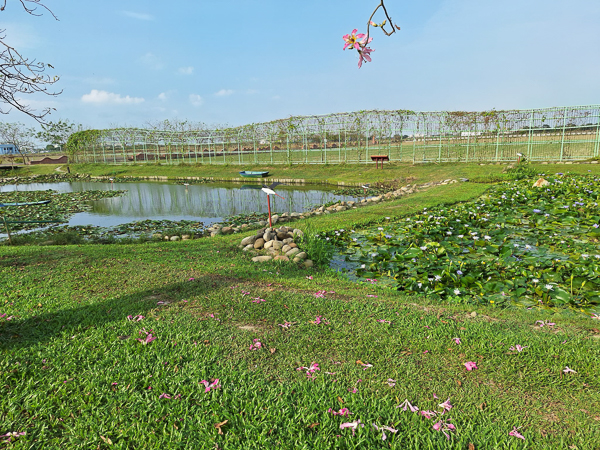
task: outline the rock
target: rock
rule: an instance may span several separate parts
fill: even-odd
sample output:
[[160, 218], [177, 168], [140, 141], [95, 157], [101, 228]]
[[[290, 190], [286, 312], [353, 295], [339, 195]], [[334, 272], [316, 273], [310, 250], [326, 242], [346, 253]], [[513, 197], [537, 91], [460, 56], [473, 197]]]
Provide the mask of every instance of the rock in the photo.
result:
[[163, 237], [165, 238], [163, 239], [168, 241], [170, 238], [170, 236], [166, 235]]
[[241, 244], [245, 246], [249, 244], [254, 244], [257, 238], [256, 236], [250, 236], [243, 239], [242, 238]]
[[292, 248], [292, 249], [284, 253], [289, 257], [293, 257], [297, 255], [301, 251], [297, 248]]
[[533, 185], [533, 187], [543, 187], [551, 184], [546, 180], [543, 178], [539, 178]]
[[222, 234], [220, 230], [218, 230], [210, 232], [210, 236], [213, 237], [217, 236]]
[[340, 205], [335, 208], [336, 211], [339, 212], [347, 210], [347, 207], [346, 206], [342, 206]]
[[152, 234], [152, 238], [157, 239], [162, 239], [163, 237], [164, 236], [160, 233], [154, 233], [156, 234]]
[[303, 261], [305, 262], [303, 263], [304, 267], [308, 268], [313, 267], [314, 264], [312, 260], [307, 259], [307, 260]]
[[285, 239], [282, 241], [283, 243], [288, 245], [293, 242], [293, 239], [292, 238], [289, 238]]
[[190, 240], [191, 238], [191, 236], [187, 234], [183, 235], [181, 237], [182, 240]]
[[292, 248], [296, 248], [299, 246], [296, 243], [292, 242], [291, 242], [286, 245], [288, 245]]
[[180, 237], [178, 236], [172, 236], [170, 239], [170, 241], [179, 241], [180, 239]]
[[299, 259], [305, 260], [307, 258], [307, 254], [305, 252], [301, 252], [296, 254], [296, 258], [301, 258]]
[[302, 238], [304, 235], [304, 233], [299, 229], [294, 229], [293, 232], [293, 236], [294, 238], [298, 237]]
[[277, 242], [275, 241], [270, 240], [270, 241], [265, 242], [264, 245], [264, 249], [270, 249], [272, 247], [274, 242]]
[[278, 232], [277, 235], [276, 235], [279, 240], [284, 241], [286, 239], [290, 238], [290, 235], [286, 232]]
[[254, 250], [254, 248], [253, 244], [250, 244], [246, 245], [243, 249], [243, 251], [248, 252], [246, 251], [253, 250]]
[[278, 255], [274, 257], [275, 262], [276, 261], [289, 261], [289, 258], [287, 256], [283, 255]]
[[266, 255], [268, 256], [257, 256], [252, 258], [252, 261], [255, 262], [265, 262], [269, 261], [273, 259], [273, 258], [274, 257]]
[[231, 227], [223, 227], [222, 229], [221, 227], [221, 232], [226, 235], [228, 234], [232, 234], [233, 232], [233, 228]]
[[275, 233], [268, 231], [264, 233], [263, 238], [265, 242], [271, 241], [274, 238], [275, 234]]
[[279, 221], [280, 216], [278, 215], [272, 215], [271, 219], [273, 224], [277, 223], [278, 219]]
[[284, 243], [280, 241], [271, 241], [272, 243], [272, 248], [276, 249], [277, 250], [281, 250], [284, 245]]
[[294, 212], [290, 214], [291, 217], [296, 218], [300, 217], [301, 215], [300, 213]]
[[248, 228], [249, 228], [249, 224], [242, 224], [241, 227], [242, 230], [244, 230]]
[[474, 311], [471, 313], [470, 314], [471, 317], [475, 317], [477, 316], [477, 312]]
[[293, 261], [293, 262], [298, 264], [303, 262], [304, 261], [303, 259], [296, 256], [297, 257], [294, 257], [292, 261]]
[[256, 223], [260, 224], [258, 225], [262, 227], [267, 225], [267, 222], [262, 220]]
[[258, 238], [254, 243], [254, 245], [253, 245], [255, 249], [259, 249], [263, 247], [265, 242], [263, 238]]
[[281, 248], [282, 252], [286, 253], [292, 249], [292, 247], [291, 247], [287, 244], [286, 244]]

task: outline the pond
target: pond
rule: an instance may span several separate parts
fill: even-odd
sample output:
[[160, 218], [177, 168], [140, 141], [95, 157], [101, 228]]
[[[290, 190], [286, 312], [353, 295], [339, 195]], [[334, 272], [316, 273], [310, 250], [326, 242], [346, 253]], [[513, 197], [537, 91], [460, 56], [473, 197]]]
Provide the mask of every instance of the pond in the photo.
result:
[[[251, 189], [241, 190], [242, 183], [212, 183], [187, 186], [167, 183], [151, 182], [106, 183], [94, 182], [60, 182], [58, 183], [37, 183], [0, 186], [0, 192], [53, 190], [61, 193], [76, 192], [91, 190], [127, 190], [126, 194], [119, 197], [103, 199], [91, 202], [92, 210], [74, 214], [68, 222], [68, 226], [89, 225], [108, 227], [149, 219], [156, 220], [191, 220], [203, 222], [207, 225], [223, 221], [225, 217], [256, 212], [267, 212], [266, 195], [260, 190]], [[289, 212], [302, 212], [331, 201], [356, 200], [356, 197], [337, 195], [333, 193], [335, 188], [322, 186], [291, 186], [279, 185], [276, 190], [284, 199], [271, 195], [271, 207], [273, 213]]]

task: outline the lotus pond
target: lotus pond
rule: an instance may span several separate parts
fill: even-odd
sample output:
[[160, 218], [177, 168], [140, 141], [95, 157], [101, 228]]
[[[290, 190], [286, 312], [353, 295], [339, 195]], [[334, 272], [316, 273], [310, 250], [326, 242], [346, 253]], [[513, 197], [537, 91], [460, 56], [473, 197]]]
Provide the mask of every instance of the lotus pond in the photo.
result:
[[[225, 221], [230, 217], [234, 223], [247, 216], [253, 219], [266, 217], [267, 205], [265, 194], [259, 190], [240, 190], [241, 184], [210, 183], [185, 186], [180, 184], [151, 182], [125, 182], [103, 183], [91, 181], [75, 181], [54, 183], [36, 183], [0, 186], [0, 202], [30, 202], [42, 200], [52, 200], [48, 205], [34, 206], [4, 207], [0, 213], [8, 220], [57, 220], [72, 227], [116, 227], [127, 229], [161, 230], [164, 223], [177, 221], [200, 228], [204, 225]], [[285, 200], [278, 197], [270, 198], [273, 212], [303, 212], [315, 206], [342, 200], [354, 200], [353, 196], [334, 194], [333, 188], [304, 186], [280, 186], [276, 189]], [[11, 230], [38, 228], [38, 224], [11, 224]], [[140, 228], [136, 223], [144, 223]]]
[[598, 206], [600, 187], [597, 176], [558, 175], [545, 177], [550, 184], [544, 187], [532, 187], [535, 178], [495, 185], [483, 196], [473, 202], [423, 210], [415, 216], [388, 222], [364, 231], [342, 230], [320, 235], [320, 239], [327, 239], [337, 245], [349, 273], [363, 281], [383, 285], [409, 293], [422, 294], [445, 301], [519, 307], [576, 310], [597, 316], [600, 312], [600, 210]]

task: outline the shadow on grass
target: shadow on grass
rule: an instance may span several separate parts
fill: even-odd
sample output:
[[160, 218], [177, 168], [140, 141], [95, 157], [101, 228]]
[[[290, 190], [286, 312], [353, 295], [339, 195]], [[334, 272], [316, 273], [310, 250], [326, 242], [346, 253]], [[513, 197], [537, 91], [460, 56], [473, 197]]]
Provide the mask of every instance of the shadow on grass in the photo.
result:
[[150, 311], [159, 307], [176, 304], [180, 301], [206, 293], [220, 286], [231, 284], [235, 280], [218, 278], [206, 275], [197, 278], [192, 282], [181, 282], [158, 288], [133, 293], [85, 305], [71, 307], [52, 312], [45, 312], [23, 320], [9, 320], [3, 319], [0, 323], [0, 349], [18, 349], [46, 343], [57, 337], [90, 328], [100, 328], [111, 322], [124, 321], [128, 315], [146, 315]]

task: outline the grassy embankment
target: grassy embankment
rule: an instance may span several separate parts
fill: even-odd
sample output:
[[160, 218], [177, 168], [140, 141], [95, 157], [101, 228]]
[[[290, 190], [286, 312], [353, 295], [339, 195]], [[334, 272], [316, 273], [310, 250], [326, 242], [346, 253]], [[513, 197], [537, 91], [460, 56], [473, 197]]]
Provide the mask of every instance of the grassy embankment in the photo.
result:
[[[0, 316], [0, 368], [1, 401], [0, 432], [26, 432], [6, 445], [16, 448], [399, 448], [508, 448], [599, 448], [600, 418], [598, 323], [579, 317], [553, 319], [535, 310], [508, 310], [440, 304], [367, 285], [356, 285], [323, 268], [300, 269], [290, 264], [255, 264], [237, 248], [241, 235], [193, 241], [139, 245], [40, 247], [0, 248]], [[399, 200], [313, 219], [296, 226], [316, 230], [357, 227], [440, 203], [466, 200], [481, 194], [487, 185], [466, 183], [439, 187]], [[438, 413], [432, 419], [395, 407], [407, 399], [421, 409]], [[439, 423], [455, 425], [449, 440], [433, 426]], [[219, 379], [220, 387], [207, 392], [202, 380]], [[391, 427], [384, 442], [372, 424]], [[339, 425], [360, 420], [355, 434]], [[453, 407], [442, 416], [440, 404], [449, 398]], [[327, 411], [347, 408], [351, 414], [343, 418]], [[467, 372], [465, 362], [476, 362], [478, 369]], [[557, 325], [535, 325], [536, 320], [554, 321]], [[526, 440], [508, 434], [516, 427]], [[156, 340], [142, 345], [148, 331]], [[522, 352], [509, 349], [517, 344], [526, 347]], [[307, 370], [313, 362], [320, 366], [310, 374]], [[567, 366], [578, 373], [563, 373]], [[482, 166], [487, 172], [496, 166]]]
[[[145, 177], [162, 176], [171, 178], [198, 177], [212, 177], [226, 180], [240, 177], [238, 171], [243, 170], [269, 170], [273, 178], [303, 180], [307, 183], [371, 183], [388, 181], [396, 179], [403, 181], [422, 183], [453, 178], [467, 178], [485, 182], [500, 180], [507, 177], [502, 172], [508, 166], [499, 164], [457, 164], [453, 163], [416, 165], [395, 163], [386, 164], [383, 169], [377, 169], [374, 164], [360, 165], [276, 165], [272, 166], [200, 165], [160, 165], [146, 164], [113, 166], [113, 165], [92, 164], [70, 165], [71, 173], [88, 174], [94, 176], [125, 177]], [[540, 173], [570, 172], [575, 173], [600, 173], [600, 164], [532, 164], [528, 166]], [[14, 172], [22, 176], [57, 173], [66, 171], [65, 166], [40, 165], [21, 168]], [[11, 171], [6, 171], [6, 176], [10, 176]], [[245, 182], [253, 179], [244, 179]]]

